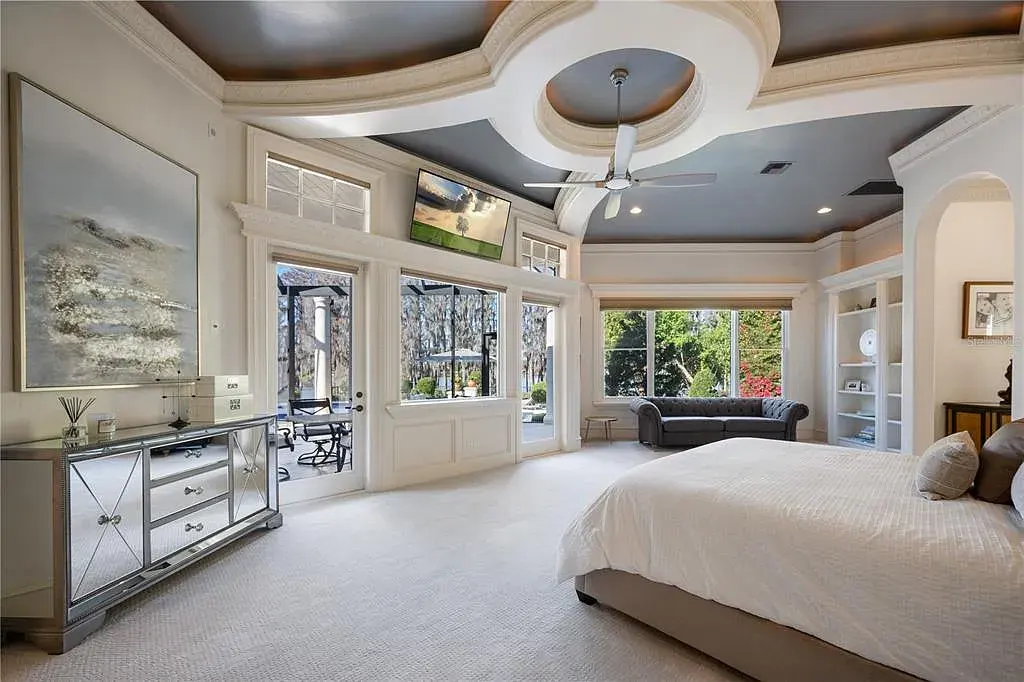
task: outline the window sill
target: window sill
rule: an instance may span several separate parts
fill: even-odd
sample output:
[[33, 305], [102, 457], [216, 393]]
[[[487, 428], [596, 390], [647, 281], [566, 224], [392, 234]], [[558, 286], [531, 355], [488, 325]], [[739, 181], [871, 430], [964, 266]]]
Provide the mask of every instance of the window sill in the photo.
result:
[[484, 397], [480, 398], [444, 399], [437, 399], [417, 401], [406, 401], [387, 404], [384, 409], [395, 419], [430, 418], [457, 413], [480, 411], [487, 411], [491, 412], [516, 409], [517, 413], [521, 409], [519, 400], [505, 397]]

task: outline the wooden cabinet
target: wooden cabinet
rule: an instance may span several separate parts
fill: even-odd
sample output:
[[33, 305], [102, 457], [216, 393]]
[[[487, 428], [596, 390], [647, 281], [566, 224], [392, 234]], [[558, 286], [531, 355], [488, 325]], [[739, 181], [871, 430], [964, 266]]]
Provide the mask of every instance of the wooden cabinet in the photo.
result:
[[996, 403], [967, 403], [945, 402], [944, 406], [945, 412], [945, 434], [948, 435], [962, 431], [968, 431], [978, 448], [999, 428], [1011, 420], [1011, 405]]
[[63, 450], [59, 440], [2, 446], [0, 480], [2, 539], [2, 613], [4, 629], [24, 633], [29, 640], [50, 653], [64, 653], [101, 625], [107, 609], [257, 528], [281, 526], [276, 471], [276, 418], [258, 417], [229, 423], [194, 425], [176, 431], [163, 425], [118, 431], [111, 440]]

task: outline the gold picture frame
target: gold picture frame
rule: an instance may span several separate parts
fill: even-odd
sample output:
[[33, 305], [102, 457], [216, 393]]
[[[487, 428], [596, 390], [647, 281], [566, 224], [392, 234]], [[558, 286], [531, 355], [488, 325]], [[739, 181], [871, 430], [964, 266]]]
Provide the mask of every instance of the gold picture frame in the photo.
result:
[[1013, 337], [1014, 313], [1013, 307], [1014, 297], [1013, 282], [1001, 281], [966, 281], [963, 286], [962, 339], [1008, 339]]

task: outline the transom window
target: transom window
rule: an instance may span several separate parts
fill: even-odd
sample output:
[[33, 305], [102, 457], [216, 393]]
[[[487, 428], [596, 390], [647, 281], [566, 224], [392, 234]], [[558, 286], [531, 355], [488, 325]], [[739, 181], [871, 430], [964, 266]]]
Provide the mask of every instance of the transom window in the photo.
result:
[[520, 268], [557, 277], [563, 276], [566, 249], [561, 247], [543, 242], [524, 235], [520, 239]]
[[369, 190], [365, 187], [344, 179], [268, 156], [267, 165], [266, 206], [270, 210], [360, 230], [366, 230], [368, 196]]
[[782, 395], [785, 312], [780, 310], [631, 310], [608, 309], [602, 311], [604, 350], [604, 396], [609, 397], [652, 396], [735, 397], [773, 397]]

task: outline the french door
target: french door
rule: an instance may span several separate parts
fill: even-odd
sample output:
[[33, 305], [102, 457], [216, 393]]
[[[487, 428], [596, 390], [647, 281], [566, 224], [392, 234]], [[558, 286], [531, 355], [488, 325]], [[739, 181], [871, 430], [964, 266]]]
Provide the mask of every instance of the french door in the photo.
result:
[[524, 299], [522, 306], [522, 334], [523, 340], [520, 370], [521, 419], [519, 454], [524, 457], [558, 451], [561, 447], [558, 419], [561, 389], [556, 361], [559, 342], [558, 327], [559, 309], [555, 304]]
[[283, 504], [361, 490], [365, 487], [366, 395], [365, 303], [362, 272], [359, 267], [344, 267], [282, 258], [271, 263], [276, 295], [276, 343], [271, 346], [276, 352], [275, 375], [269, 383], [276, 392], [280, 497]]

